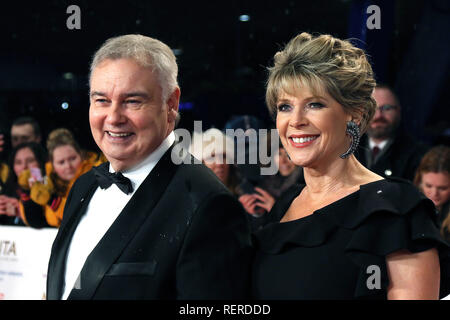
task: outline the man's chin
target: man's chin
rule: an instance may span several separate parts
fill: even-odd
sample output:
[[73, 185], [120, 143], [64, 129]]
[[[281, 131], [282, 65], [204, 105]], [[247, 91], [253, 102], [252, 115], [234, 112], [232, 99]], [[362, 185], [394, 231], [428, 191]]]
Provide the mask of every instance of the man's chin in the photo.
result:
[[373, 138], [374, 139], [386, 139], [390, 137], [391, 130], [387, 127], [382, 127], [384, 128], [369, 128], [368, 133], [369, 137]]
[[137, 163], [136, 158], [133, 157], [128, 155], [129, 156], [124, 156], [123, 154], [119, 155], [113, 154], [106, 154], [105, 152], [105, 156], [115, 171], [123, 171], [128, 169], [135, 165]]

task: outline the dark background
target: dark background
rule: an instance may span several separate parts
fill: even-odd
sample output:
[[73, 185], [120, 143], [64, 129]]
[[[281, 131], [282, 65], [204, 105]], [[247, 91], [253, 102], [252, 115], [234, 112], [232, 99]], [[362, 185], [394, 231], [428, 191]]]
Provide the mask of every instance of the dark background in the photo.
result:
[[[271, 64], [274, 53], [299, 32], [327, 33], [340, 38], [357, 38], [357, 44], [368, 51], [378, 81], [387, 83], [396, 89], [403, 106], [403, 127], [412, 135], [433, 144], [445, 141], [445, 132], [449, 130], [450, 67], [450, 0], [418, 1], [396, 0], [388, 1], [345, 0], [285, 1], [119, 1], [54, 1], [15, 2], [0, 7], [0, 130], [7, 133], [13, 119], [22, 115], [30, 115], [39, 120], [45, 138], [52, 129], [63, 126], [71, 129], [82, 146], [94, 150], [96, 147], [91, 137], [88, 121], [88, 70], [92, 55], [107, 38], [128, 33], [141, 33], [161, 40], [175, 50], [179, 65], [179, 83], [181, 88], [182, 114], [181, 127], [192, 129], [194, 120], [203, 120], [203, 130], [213, 126], [220, 128], [234, 115], [249, 114], [261, 118], [268, 126], [272, 124], [264, 103], [264, 85], [266, 78], [266, 67]], [[381, 30], [367, 30], [367, 6], [377, 4], [381, 10]], [[69, 30], [65, 24], [70, 15], [66, 13], [67, 7], [74, 4], [81, 8], [81, 30]], [[249, 14], [250, 20], [245, 22], [238, 21], [241, 14]], [[60, 107], [65, 101], [70, 105], [66, 111]]]

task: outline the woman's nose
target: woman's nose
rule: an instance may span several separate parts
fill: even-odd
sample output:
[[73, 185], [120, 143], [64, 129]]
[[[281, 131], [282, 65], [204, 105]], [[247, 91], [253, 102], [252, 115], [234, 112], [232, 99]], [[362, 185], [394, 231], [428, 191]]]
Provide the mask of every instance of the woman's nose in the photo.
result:
[[292, 111], [289, 123], [292, 127], [296, 127], [296, 128], [307, 124], [307, 119], [304, 112], [302, 108], [298, 107], [297, 107]]

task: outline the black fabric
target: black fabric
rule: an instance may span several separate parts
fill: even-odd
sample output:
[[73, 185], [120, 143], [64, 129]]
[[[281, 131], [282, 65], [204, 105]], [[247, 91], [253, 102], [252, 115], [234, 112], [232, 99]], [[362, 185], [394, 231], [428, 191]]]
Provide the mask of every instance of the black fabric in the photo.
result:
[[[303, 218], [288, 222], [280, 223], [281, 219], [302, 188], [291, 189], [275, 205], [270, 213], [271, 221], [266, 227], [254, 234], [253, 241], [257, 250], [253, 266], [253, 294], [256, 299], [386, 299], [389, 282], [386, 264], [386, 255], [405, 248], [414, 253], [437, 247], [442, 258], [449, 251], [448, 246], [439, 234], [432, 202], [424, 197], [412, 184], [400, 179], [386, 179], [362, 185], [359, 190]], [[370, 268], [375, 265], [379, 268], [381, 288], [370, 289], [367, 284]], [[448, 270], [448, 262], [441, 260], [441, 269]], [[442, 297], [450, 292], [441, 292]], [[444, 282], [441, 288], [447, 287]], [[441, 281], [449, 281], [441, 277]]]
[[100, 188], [105, 189], [109, 188], [112, 184], [116, 184], [120, 190], [127, 194], [132, 193], [133, 189], [130, 179], [126, 178], [121, 172], [117, 172], [113, 173], [109, 172], [108, 167], [106, 163], [105, 163], [97, 167], [93, 167], [92, 169], [96, 178]]
[[398, 177], [412, 181], [414, 178], [415, 172], [423, 156], [429, 148], [406, 134], [398, 133], [394, 138], [392, 143], [385, 147], [376, 158], [374, 164], [371, 158], [372, 156], [367, 135], [361, 136], [360, 144], [355, 155], [362, 164], [372, 171], [384, 177]]
[[[98, 299], [117, 300], [140, 299], [192, 299], [237, 299], [248, 298], [250, 294], [250, 266], [253, 252], [250, 243], [250, 231], [241, 205], [211, 171], [203, 165], [185, 164], [193, 162], [192, 158], [178, 166], [171, 161], [171, 149], [169, 149], [142, 183], [114, 222], [87, 258], [80, 273], [79, 289], [74, 287], [68, 298], [81, 300]], [[94, 173], [90, 171], [77, 180], [69, 193], [62, 222], [52, 248], [47, 279], [47, 300], [60, 299], [63, 291], [66, 258], [72, 237], [98, 185]]]
[[45, 208], [30, 199], [28, 200], [22, 200], [22, 204], [24, 209], [24, 214], [27, 222], [30, 227], [37, 228], [51, 227], [47, 222], [45, 215]]

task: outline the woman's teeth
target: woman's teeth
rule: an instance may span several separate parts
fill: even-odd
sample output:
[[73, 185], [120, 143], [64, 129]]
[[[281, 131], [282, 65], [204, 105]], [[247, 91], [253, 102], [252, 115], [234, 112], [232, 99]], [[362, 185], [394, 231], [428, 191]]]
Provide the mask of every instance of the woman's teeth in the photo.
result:
[[294, 138], [294, 137], [292, 138], [293, 142], [298, 143], [303, 143], [311, 141], [317, 138], [319, 136], [310, 136], [312, 137], [308, 137]]

